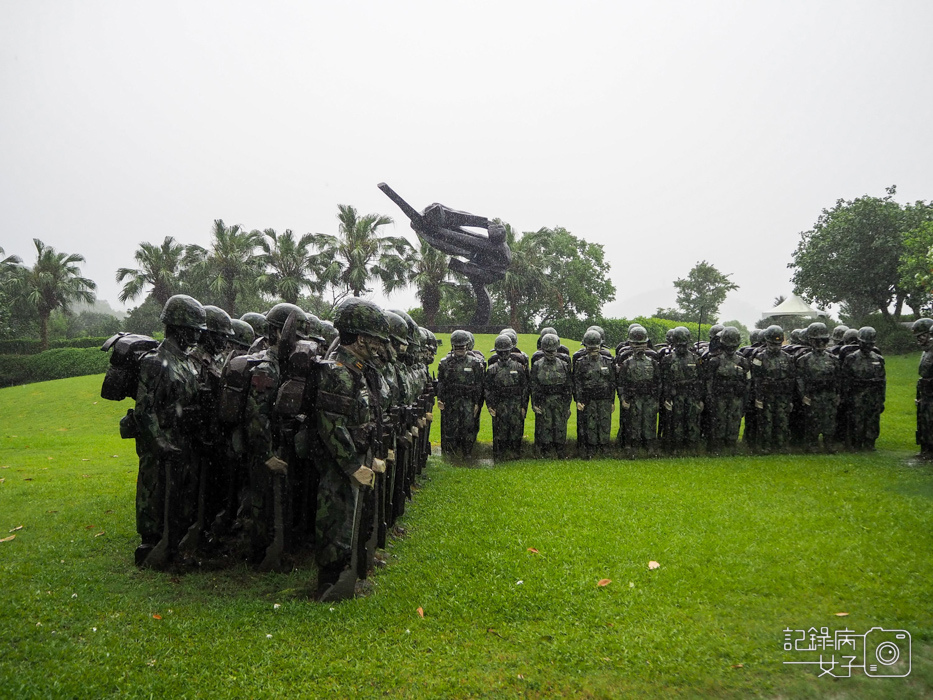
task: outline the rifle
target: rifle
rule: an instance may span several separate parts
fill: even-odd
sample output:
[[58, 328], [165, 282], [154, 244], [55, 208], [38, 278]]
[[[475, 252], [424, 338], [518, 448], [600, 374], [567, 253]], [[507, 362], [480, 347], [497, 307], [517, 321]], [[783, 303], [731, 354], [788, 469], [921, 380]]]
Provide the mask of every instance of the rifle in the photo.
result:
[[335, 602], [347, 599], [353, 598], [358, 575], [360, 547], [360, 532], [362, 523], [363, 497], [362, 491], [364, 487], [355, 484], [351, 485], [354, 495], [354, 514], [350, 548], [351, 552], [350, 567], [341, 572], [336, 582], [323, 591], [318, 600], [322, 602]]

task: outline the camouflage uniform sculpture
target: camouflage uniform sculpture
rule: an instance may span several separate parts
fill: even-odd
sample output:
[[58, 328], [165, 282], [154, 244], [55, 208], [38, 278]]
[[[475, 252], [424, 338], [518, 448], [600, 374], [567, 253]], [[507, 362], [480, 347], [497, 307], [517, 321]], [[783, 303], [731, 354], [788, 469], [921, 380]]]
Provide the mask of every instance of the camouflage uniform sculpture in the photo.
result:
[[612, 359], [601, 353], [601, 336], [597, 330], [588, 330], [582, 339], [587, 354], [577, 357], [573, 370], [574, 398], [577, 404], [578, 448], [582, 456], [587, 459], [607, 449], [611, 441], [612, 415], [616, 390], [615, 374]]
[[913, 323], [912, 330], [919, 346], [923, 352], [921, 358], [919, 366], [919, 377], [916, 394], [917, 418], [916, 443], [920, 446], [920, 459], [933, 460], [933, 320], [926, 318], [921, 318]]
[[829, 334], [824, 323], [816, 322], [807, 327], [807, 337], [812, 351], [799, 356], [796, 363], [797, 384], [803, 412], [805, 445], [811, 451], [817, 451], [819, 444], [819, 437], [822, 433], [824, 448], [828, 451], [833, 451], [837, 409], [839, 402], [839, 363], [836, 357], [826, 352]]
[[532, 408], [535, 414], [535, 446], [542, 458], [552, 455], [562, 458], [564, 453], [573, 388], [569, 357], [558, 354], [561, 347], [559, 337], [555, 334], [547, 334], [541, 340], [542, 357], [533, 363], [531, 371], [531, 398]]
[[494, 347], [498, 360], [489, 366], [486, 372], [484, 384], [484, 392], [488, 410], [493, 419], [493, 452], [495, 459], [511, 456], [520, 457], [525, 418], [529, 397], [529, 379], [527, 366], [512, 355], [513, 345], [511, 338], [503, 334], [496, 338]]
[[135, 557], [137, 565], [162, 569], [170, 563], [184, 534], [194, 520], [198, 489], [198, 475], [193, 462], [192, 429], [196, 424], [191, 419], [197, 410], [198, 390], [198, 370], [185, 351], [195, 344], [201, 332], [206, 330], [206, 315], [200, 303], [187, 295], [176, 295], [167, 300], [159, 319], [166, 325], [165, 338], [158, 348], [141, 358], [138, 392], [136, 397], [135, 420], [138, 427], [137, 452], [140, 461], [136, 497], [137, 530], [142, 540]]
[[483, 393], [484, 367], [476, 358], [468, 353], [469, 336], [466, 331], [456, 330], [451, 335], [451, 352], [439, 362], [437, 371], [438, 381], [438, 406], [441, 412], [441, 447], [444, 454], [469, 457], [472, 451], [476, 435], [475, 426]]
[[647, 330], [639, 326], [630, 331], [628, 339], [632, 352], [618, 367], [617, 383], [621, 410], [626, 416], [624, 423], [626, 433], [624, 441], [620, 435], [620, 442], [624, 442], [629, 451], [629, 457], [634, 458], [638, 449], [643, 448], [650, 454], [654, 452], [656, 447], [655, 442], [657, 435], [657, 421], [661, 383], [659, 362], [645, 354], [648, 340]]
[[747, 386], [749, 371], [749, 362], [736, 352], [741, 342], [740, 332], [734, 327], [726, 326], [718, 336], [717, 348], [709, 353], [703, 367], [703, 374], [706, 384], [706, 407], [709, 413], [709, 420], [707, 436], [709, 452], [716, 453], [721, 450], [734, 451], [738, 438], [747, 395]]
[[363, 372], [388, 338], [388, 322], [380, 309], [371, 302], [354, 297], [346, 299], [336, 308], [334, 325], [340, 333], [340, 342], [331, 359], [322, 363], [317, 399], [317, 427], [323, 449], [317, 515], [318, 600], [335, 601], [352, 597], [365, 560], [364, 544], [370, 537], [364, 515], [364, 500], [372, 490], [375, 472], [384, 470], [384, 464], [373, 456], [373, 440], [378, 412], [378, 400], [372, 395]]
[[778, 325], [770, 325], [763, 333], [766, 347], [763, 351], [753, 355], [751, 361], [753, 397], [758, 419], [756, 446], [764, 453], [786, 449], [790, 439], [790, 417], [793, 406], [795, 387], [795, 364], [792, 358], [781, 350], [784, 338], [783, 330]]
[[884, 409], [886, 382], [884, 358], [874, 350], [876, 331], [871, 327], [859, 328], [859, 345], [860, 351], [848, 354], [843, 361], [841, 370], [843, 391], [843, 402], [847, 407], [846, 413], [848, 424], [846, 432], [849, 447], [856, 450], [873, 450], [880, 428], [880, 416]]
[[665, 354], [660, 363], [662, 386], [662, 413], [668, 414], [665, 422], [664, 443], [668, 450], [696, 451], [700, 438], [700, 417], [703, 409], [702, 394], [702, 383], [699, 375], [697, 354], [690, 348], [690, 333], [687, 328], [680, 326], [673, 330], [671, 337], [672, 351]]

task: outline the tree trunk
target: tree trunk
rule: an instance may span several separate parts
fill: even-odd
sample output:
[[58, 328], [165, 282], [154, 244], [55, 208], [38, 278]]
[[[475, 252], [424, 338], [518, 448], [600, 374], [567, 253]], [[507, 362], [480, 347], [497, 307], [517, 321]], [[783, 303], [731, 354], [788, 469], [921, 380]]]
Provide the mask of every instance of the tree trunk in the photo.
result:
[[887, 305], [883, 305], [879, 307], [882, 315], [885, 320], [890, 321], [891, 319], [891, 315]]
[[40, 351], [45, 351], [49, 349], [49, 331], [48, 326], [50, 314], [41, 311], [39, 312], [40, 328]]
[[440, 292], [435, 286], [429, 286], [424, 289], [421, 295], [422, 308], [425, 315], [425, 325], [428, 327], [434, 326], [436, 321], [436, 316], [440, 307]]
[[898, 293], [896, 297], [896, 303], [894, 315], [894, 320], [899, 322], [901, 317], [904, 303], [904, 293]]

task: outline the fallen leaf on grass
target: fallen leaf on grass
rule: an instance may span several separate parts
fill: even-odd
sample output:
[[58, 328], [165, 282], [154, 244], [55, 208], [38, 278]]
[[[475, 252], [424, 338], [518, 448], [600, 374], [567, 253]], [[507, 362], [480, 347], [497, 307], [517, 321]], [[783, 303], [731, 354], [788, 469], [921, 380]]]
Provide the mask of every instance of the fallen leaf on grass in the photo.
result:
[[98, 537], [99, 537], [105, 534], [105, 531], [101, 531], [101, 532], [95, 534], [95, 538]]
[[597, 584], [598, 587], [603, 587], [609, 585], [612, 581], [609, 579], [604, 578], [604, 579], [599, 580]]
[[28, 477], [23, 479], [26, 481], [32, 481], [33, 479]]
[[517, 678], [521, 680], [524, 680], [524, 676], [521, 674], [517, 674]]
[[81, 474], [82, 478], [90, 478], [90, 475], [86, 474]]
[[539, 552], [536, 548], [530, 547], [526, 550], [529, 552], [536, 554], [540, 553]]
[[162, 616], [158, 614], [153, 614], [152, 617], [157, 620], [161, 620], [162, 618]]
[[81, 462], [82, 461], [91, 461], [87, 458], [82, 458]]
[[419, 606], [417, 609], [417, 614], [418, 612], [419, 617], [424, 618], [424, 612], [423, 608]]
[[648, 566], [649, 570], [659, 569], [661, 565], [656, 561], [651, 560], [653, 561], [649, 561]]
[[18, 526], [13, 528], [14, 529], [9, 530], [10, 533], [16, 532], [23, 529], [25, 527], [22, 525]]
[[837, 612], [839, 613], [835, 613], [835, 616], [842, 617], [847, 616], [850, 614], [847, 612]]
[[110, 456], [112, 457], [110, 458], [117, 458], [120, 456], [115, 454]]
[[86, 531], [87, 530], [90, 530], [95, 528], [95, 525], [92, 524], [92, 525], [85, 526]]
[[5, 478], [0, 478], [0, 483], [3, 483], [5, 480]]
[[0, 543], [7, 542], [12, 540], [15, 539], [16, 535], [11, 535], [8, 537], [0, 539]]
[[59, 511], [55, 510], [48, 510], [47, 513], [56, 513]]
[[735, 664], [730, 667], [734, 668], [743, 668], [744, 666], [744, 664]]

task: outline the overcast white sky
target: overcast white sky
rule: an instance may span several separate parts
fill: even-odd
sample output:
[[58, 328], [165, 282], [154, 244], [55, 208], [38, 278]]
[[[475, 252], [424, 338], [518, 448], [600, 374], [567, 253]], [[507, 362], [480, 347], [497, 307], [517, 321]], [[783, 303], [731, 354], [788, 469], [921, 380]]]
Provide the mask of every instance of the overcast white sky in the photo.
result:
[[[800, 236], [835, 199], [879, 194], [896, 183], [899, 202], [933, 198], [933, 93], [931, 89], [933, 5], [929, 0], [807, 2], [346, 2], [0, 1], [0, 247], [33, 263], [33, 236], [60, 250], [85, 255], [84, 274], [99, 283], [98, 296], [120, 309], [115, 270], [134, 266], [133, 254], [141, 241], [160, 243], [165, 235], [207, 246], [214, 218], [254, 228], [335, 233], [338, 202], [394, 217], [396, 233], [413, 236], [403, 215], [375, 186], [385, 180], [418, 209], [434, 202], [505, 220], [521, 231], [558, 226], [605, 246], [618, 292], [605, 315], [645, 315], [675, 302], [672, 281], [706, 258], [740, 285], [721, 310], [724, 318], [752, 324], [777, 295], [791, 292], [787, 264]], [[409, 292], [391, 298], [397, 306], [415, 303]]]

